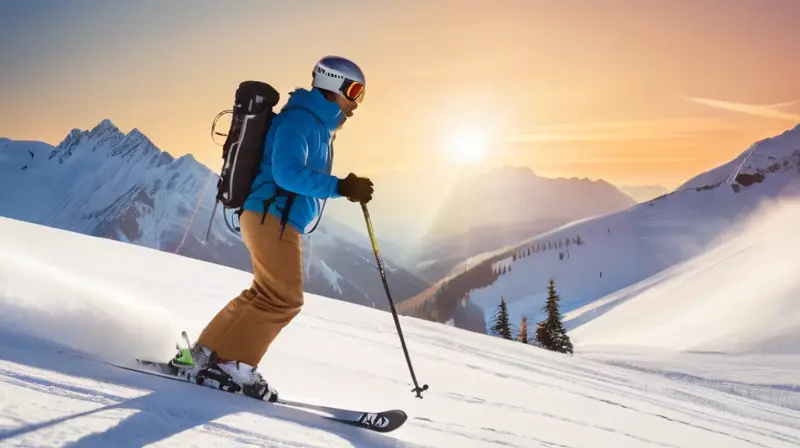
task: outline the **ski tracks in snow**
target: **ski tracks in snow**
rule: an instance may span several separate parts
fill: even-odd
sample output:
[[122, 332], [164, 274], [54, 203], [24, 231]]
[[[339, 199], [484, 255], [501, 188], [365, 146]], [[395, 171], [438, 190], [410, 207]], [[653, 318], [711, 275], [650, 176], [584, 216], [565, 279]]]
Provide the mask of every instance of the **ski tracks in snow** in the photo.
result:
[[[541, 350], [509, 341], [507, 350], [484, 351], [469, 343], [471, 336], [465, 334], [463, 341], [446, 338], [434, 331], [422, 331], [418, 328], [412, 338], [458, 351], [461, 355], [449, 361], [475, 371], [485, 377], [485, 387], [490, 388], [492, 380], [513, 381], [533, 389], [556, 390], [578, 398], [607, 404], [625, 410], [621, 416], [636, 414], [640, 417], [667, 421], [723, 438], [717, 440], [740, 441], [750, 446], [767, 447], [775, 446], [758, 440], [779, 440], [791, 446], [800, 446], [800, 414], [791, 410], [711, 389], [652, 374], [640, 375], [624, 368], [582, 359], [577, 363], [575, 358], [555, 353], [545, 364], [541, 356], [526, 355], [527, 350]], [[615, 425], [601, 425], [582, 418], [580, 413], [543, 412], [527, 405], [505, 401], [497, 401], [451, 392], [446, 395], [454, 400], [501, 410], [545, 417], [624, 436], [642, 443], [668, 447], [679, 446], [621, 430]]]
[[327, 420], [311, 412], [256, 402], [246, 397], [228, 396], [216, 391], [127, 371], [81, 359], [55, 350], [49, 352], [19, 350], [12, 346], [31, 346], [16, 338], [8, 341], [0, 331], [0, 396], [7, 398], [0, 406], [0, 446], [64, 446], [73, 448], [104, 447], [132, 447], [150, 444], [220, 446], [240, 445], [282, 447], [313, 447], [358, 446], [382, 448], [418, 447], [423, 446], [396, 440], [390, 436], [370, 433]]

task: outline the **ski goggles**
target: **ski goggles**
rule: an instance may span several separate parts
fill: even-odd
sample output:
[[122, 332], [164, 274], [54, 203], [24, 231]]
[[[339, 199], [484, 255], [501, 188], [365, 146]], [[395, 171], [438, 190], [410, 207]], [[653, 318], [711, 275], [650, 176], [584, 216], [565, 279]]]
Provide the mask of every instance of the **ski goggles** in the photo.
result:
[[357, 102], [360, 105], [363, 101], [365, 93], [365, 84], [356, 81], [345, 79], [342, 84], [340, 90], [345, 98], [351, 101]]

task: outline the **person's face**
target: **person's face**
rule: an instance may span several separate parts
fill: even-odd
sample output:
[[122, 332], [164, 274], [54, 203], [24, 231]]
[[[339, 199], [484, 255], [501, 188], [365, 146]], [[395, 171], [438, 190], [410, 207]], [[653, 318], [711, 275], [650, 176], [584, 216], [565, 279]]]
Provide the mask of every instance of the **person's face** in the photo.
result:
[[347, 118], [352, 117], [355, 110], [358, 106], [357, 102], [349, 100], [340, 94], [336, 94], [335, 101], [339, 106], [344, 113]]

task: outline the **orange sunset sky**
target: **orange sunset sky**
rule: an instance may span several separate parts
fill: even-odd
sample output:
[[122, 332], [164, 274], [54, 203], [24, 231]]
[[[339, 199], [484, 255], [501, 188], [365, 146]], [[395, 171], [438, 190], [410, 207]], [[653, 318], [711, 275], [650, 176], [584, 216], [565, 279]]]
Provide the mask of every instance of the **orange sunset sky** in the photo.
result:
[[221, 163], [221, 148], [210, 139], [210, 125], [216, 113], [230, 107], [237, 84], [246, 78], [268, 81], [283, 94], [309, 83], [312, 65], [324, 54], [339, 54], [356, 60], [367, 74], [366, 100], [336, 138], [335, 174], [368, 174], [425, 164], [446, 167], [457, 161], [448, 144], [467, 132], [479, 132], [486, 137], [481, 164], [529, 166], [540, 175], [599, 178], [620, 184], [660, 184], [672, 188], [693, 175], [729, 160], [756, 141], [800, 124], [800, 2], [791, 0], [731, 1], [409, 1], [138, 1], [134, 2], [33, 0], [0, 4], [0, 137], [60, 142], [72, 128], [89, 129], [106, 117], [126, 132], [136, 127], [174, 156], [190, 153], [216, 171]]

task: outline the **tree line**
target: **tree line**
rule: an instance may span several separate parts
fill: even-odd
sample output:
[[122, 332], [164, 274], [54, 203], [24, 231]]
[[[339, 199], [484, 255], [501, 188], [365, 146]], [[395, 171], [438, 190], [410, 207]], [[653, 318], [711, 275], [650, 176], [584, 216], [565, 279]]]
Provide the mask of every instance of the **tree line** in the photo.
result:
[[[551, 351], [573, 354], [573, 346], [564, 326], [559, 308], [560, 295], [556, 292], [554, 279], [550, 279], [548, 287], [548, 297], [542, 309], [548, 314], [543, 320], [537, 323], [532, 344]], [[491, 321], [490, 332], [495, 336], [510, 340], [515, 340], [525, 344], [529, 344], [528, 326], [527, 317], [523, 315], [515, 339], [512, 334], [512, 326], [510, 322], [507, 305], [503, 297], [501, 297], [497, 310]]]
[[[442, 323], [453, 317], [455, 310], [459, 303], [473, 291], [493, 284], [499, 277], [512, 271], [512, 263], [517, 260], [541, 252], [578, 245], [586, 244], [585, 240], [579, 235], [552, 241], [540, 242], [521, 248], [516, 249], [511, 255], [512, 261], [506, 264], [510, 251], [490, 258], [480, 262], [464, 272], [457, 274], [443, 282], [427, 299], [404, 311], [405, 314], [431, 321]], [[569, 258], [569, 250], [559, 252], [559, 259]]]
[[562, 248], [567, 248], [571, 245], [582, 245], [586, 242], [578, 235], [573, 237], [555, 241], [549, 241], [545, 243], [538, 243], [521, 249], [514, 253], [512, 259], [514, 262], [518, 259], [525, 258], [539, 252]]

